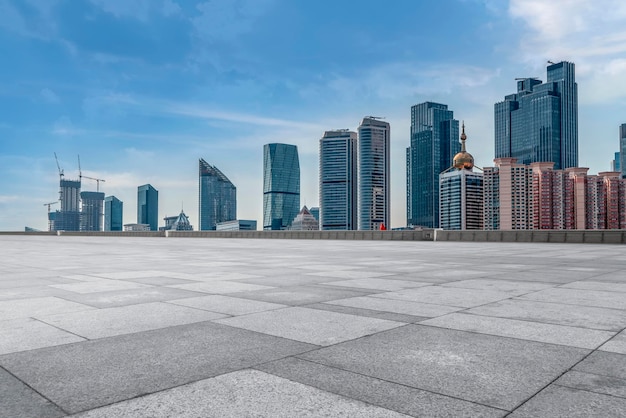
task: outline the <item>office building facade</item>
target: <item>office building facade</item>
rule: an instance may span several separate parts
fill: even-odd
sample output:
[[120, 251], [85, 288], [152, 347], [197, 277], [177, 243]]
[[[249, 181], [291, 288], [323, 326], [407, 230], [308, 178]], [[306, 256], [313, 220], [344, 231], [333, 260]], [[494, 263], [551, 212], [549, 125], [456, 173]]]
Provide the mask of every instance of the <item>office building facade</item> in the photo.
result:
[[292, 221], [298, 213], [300, 209], [300, 170], [297, 146], [288, 144], [276, 143], [264, 144], [263, 177], [263, 230], [282, 230], [289, 229]]
[[444, 104], [425, 102], [411, 107], [411, 118], [410, 145], [406, 150], [406, 175], [407, 225], [434, 228], [439, 227], [439, 174], [447, 169], [455, 154], [459, 152], [461, 147], [459, 141], [459, 123], [454, 118], [453, 112]]
[[257, 231], [257, 220], [232, 220], [230, 221], [221, 222], [216, 225], [216, 231]]
[[80, 227], [80, 231], [101, 231], [103, 227], [103, 213], [105, 195], [101, 192], [93, 192], [85, 191], [80, 193], [81, 200]]
[[158, 231], [158, 192], [151, 184], [147, 184], [138, 187], [137, 210], [137, 224], [146, 224], [150, 225], [150, 231]]
[[620, 172], [621, 178], [626, 178], [626, 123], [620, 126], [619, 133], [620, 140], [619, 163], [619, 169], [615, 170]]
[[236, 188], [230, 180], [216, 167], [209, 164], [203, 159], [199, 159], [199, 208], [200, 230], [215, 230], [218, 223], [234, 220], [236, 219]]
[[49, 221], [52, 230], [59, 231], [80, 231], [80, 200], [81, 180], [67, 180], [61, 177], [60, 182], [60, 210], [54, 212], [53, 216], [49, 214]]
[[[358, 128], [358, 230], [378, 230], [382, 227], [386, 228], [390, 226], [390, 124], [373, 117], [365, 117]], [[322, 206], [322, 217], [324, 210]]]
[[547, 82], [543, 83], [535, 78], [517, 79], [517, 93], [507, 95], [503, 101], [495, 104], [494, 109], [495, 133], [495, 158], [515, 158], [519, 163], [527, 165], [534, 162], [553, 162], [556, 170], [578, 166], [578, 122], [577, 84], [575, 80], [575, 67], [573, 63], [563, 61], [558, 63], [551, 63], [547, 68]]
[[104, 231], [123, 231], [123, 202], [114, 196], [107, 196], [104, 200]]
[[321, 230], [354, 230], [358, 228], [357, 216], [358, 212], [358, 170], [357, 147], [357, 133], [346, 130], [325, 131], [319, 143], [319, 193], [321, 217], [319, 224]]

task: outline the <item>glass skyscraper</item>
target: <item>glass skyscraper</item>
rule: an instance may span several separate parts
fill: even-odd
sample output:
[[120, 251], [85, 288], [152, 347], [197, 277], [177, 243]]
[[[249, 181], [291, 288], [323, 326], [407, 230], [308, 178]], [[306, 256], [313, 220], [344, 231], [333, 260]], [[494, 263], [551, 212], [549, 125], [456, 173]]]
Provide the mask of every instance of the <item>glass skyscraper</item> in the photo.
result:
[[278, 143], [264, 144], [263, 179], [263, 230], [287, 230], [300, 210], [300, 170], [297, 146]]
[[56, 211], [53, 215], [53, 230], [58, 231], [80, 231], [80, 198], [81, 180], [68, 180], [61, 178], [60, 181], [60, 211]]
[[425, 102], [411, 107], [411, 117], [410, 146], [406, 149], [407, 201], [407, 224], [413, 226], [419, 226], [431, 228], [439, 228], [439, 174], [448, 168], [454, 156], [461, 148], [459, 141], [459, 123], [454, 118], [453, 111], [448, 110], [448, 105], [430, 102]]
[[319, 171], [319, 194], [321, 215], [320, 224], [320, 230], [357, 230], [357, 184], [358, 178], [357, 163], [357, 134], [348, 130], [337, 130], [335, 131], [326, 131], [320, 140], [319, 147], [320, 162]]
[[200, 230], [216, 230], [217, 223], [234, 220], [236, 219], [236, 188], [230, 180], [216, 167], [209, 164], [202, 158], [199, 161], [199, 208]]
[[150, 231], [158, 231], [158, 192], [151, 184], [147, 184], [138, 187], [137, 212], [137, 224], [146, 224], [150, 225]]
[[555, 170], [578, 166], [578, 125], [577, 84], [575, 80], [575, 67], [573, 63], [563, 61], [558, 63], [551, 63], [547, 68], [547, 82], [543, 83], [535, 78], [517, 79], [517, 93], [506, 96], [504, 101], [494, 104], [495, 126], [495, 158], [516, 158], [520, 164], [529, 164], [533, 162], [555, 162]]
[[620, 141], [619, 164], [619, 169], [618, 169], [621, 173], [621, 178], [626, 178], [626, 123], [620, 126]]
[[104, 231], [123, 231], [123, 202], [114, 196], [107, 196], [104, 201]]
[[80, 231], [102, 231], [103, 206], [105, 195], [101, 192], [93, 192], [85, 191], [80, 193], [82, 204], [80, 218]]
[[[365, 117], [358, 128], [358, 230], [379, 230], [383, 224], [386, 228], [390, 227], [390, 124], [373, 117]], [[322, 217], [324, 211], [322, 207]]]

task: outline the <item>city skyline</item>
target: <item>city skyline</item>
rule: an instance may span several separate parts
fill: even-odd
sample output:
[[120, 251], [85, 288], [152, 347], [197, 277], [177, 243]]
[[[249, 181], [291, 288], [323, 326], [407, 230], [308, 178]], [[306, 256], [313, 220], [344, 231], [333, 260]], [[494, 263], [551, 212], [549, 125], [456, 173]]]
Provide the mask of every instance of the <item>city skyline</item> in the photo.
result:
[[[405, 153], [410, 134], [410, 106], [427, 101], [445, 103], [471, 128], [476, 166], [493, 166], [494, 150], [493, 104], [510, 92], [514, 78], [544, 75], [547, 60], [575, 62], [579, 107], [579, 164], [595, 172], [608, 171], [615, 151], [619, 151], [618, 127], [625, 122], [626, 64], [623, 58], [626, 8], [620, 1], [579, 1], [565, 8], [559, 2], [450, 0], [429, 4], [401, 0], [377, 9], [377, 20], [367, 27], [361, 24], [375, 3], [365, 2], [360, 9], [324, 1], [301, 5], [279, 0], [190, 3], [168, 0], [149, 2], [106, 1], [60, 2], [24, 2], [0, 0], [0, 40], [7, 64], [1, 69], [5, 82], [0, 92], [0, 172], [5, 180], [0, 187], [0, 230], [20, 230], [27, 226], [46, 230], [46, 203], [58, 198], [58, 176], [52, 153], [56, 151], [68, 178], [79, 178], [75, 154], [81, 154], [84, 175], [105, 180], [100, 191], [125, 201], [124, 223], [133, 223], [137, 186], [148, 182], [160, 190], [159, 219], [180, 213], [181, 202], [188, 208], [198, 207], [196, 160], [205, 154], [238, 185], [238, 218], [262, 220], [262, 145], [273, 141], [298, 145], [302, 173], [301, 204], [318, 205], [318, 141], [324, 131], [341, 128], [355, 130], [363, 115], [380, 115], [395, 128], [391, 140], [391, 228], [406, 225], [406, 192]], [[96, 191], [96, 183], [83, 178], [82, 191]], [[199, 225], [196, 212], [190, 212], [191, 224]], [[428, 16], [423, 25], [414, 25], [415, 19]]]

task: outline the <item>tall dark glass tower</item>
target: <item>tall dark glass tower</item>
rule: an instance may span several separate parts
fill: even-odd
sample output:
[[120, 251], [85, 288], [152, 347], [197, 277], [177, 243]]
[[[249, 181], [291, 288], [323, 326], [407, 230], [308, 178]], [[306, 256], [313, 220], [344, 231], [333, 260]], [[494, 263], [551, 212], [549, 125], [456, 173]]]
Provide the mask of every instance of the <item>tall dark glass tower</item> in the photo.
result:
[[80, 195], [82, 203], [80, 218], [80, 231], [102, 231], [103, 206], [105, 195], [101, 192], [96, 192], [82, 191]]
[[297, 146], [278, 143], [264, 144], [263, 180], [264, 184], [263, 193], [263, 230], [280, 230], [287, 229], [300, 210], [300, 170]]
[[320, 230], [357, 230], [357, 209], [358, 205], [357, 196], [357, 163], [357, 133], [347, 130], [326, 131], [320, 140], [319, 149], [320, 154], [319, 179], [319, 195], [321, 211]]
[[104, 200], [104, 231], [123, 231], [123, 202], [114, 196], [107, 196]]
[[621, 173], [621, 178], [626, 178], [626, 123], [620, 126], [620, 150], [619, 154], [620, 158], [619, 165]]
[[577, 84], [575, 80], [575, 67], [573, 63], [564, 61], [557, 63], [551, 63], [547, 68], [547, 82], [543, 83], [535, 78], [517, 79], [517, 93], [506, 96], [504, 101], [495, 104], [494, 109], [495, 131], [495, 158], [514, 157], [519, 163], [528, 164], [535, 162], [555, 162], [554, 170], [578, 166], [578, 127]]
[[378, 230], [383, 226], [390, 228], [390, 124], [370, 116], [363, 119], [358, 129], [358, 202], [358, 230]]
[[407, 201], [407, 225], [435, 228], [439, 227], [439, 174], [448, 168], [455, 155], [461, 148], [459, 141], [459, 123], [454, 118], [453, 112], [444, 104], [425, 102], [411, 107], [411, 119], [410, 146], [406, 149]]
[[236, 188], [230, 180], [216, 167], [209, 164], [202, 158], [199, 161], [199, 208], [200, 230], [215, 230], [217, 223], [234, 220], [236, 219]]
[[151, 184], [147, 184], [138, 187], [137, 212], [137, 224], [149, 224], [151, 231], [158, 231], [158, 192]]

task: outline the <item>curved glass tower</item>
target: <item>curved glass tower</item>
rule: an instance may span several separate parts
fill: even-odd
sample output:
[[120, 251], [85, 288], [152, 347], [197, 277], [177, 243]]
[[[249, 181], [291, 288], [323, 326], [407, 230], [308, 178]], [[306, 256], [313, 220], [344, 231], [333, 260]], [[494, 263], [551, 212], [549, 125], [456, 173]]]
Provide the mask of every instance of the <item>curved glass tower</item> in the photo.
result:
[[263, 230], [287, 230], [300, 210], [300, 171], [297, 146], [287, 144], [273, 143], [264, 145], [263, 180], [264, 184], [263, 193]]
[[217, 223], [234, 220], [236, 219], [236, 188], [228, 178], [216, 167], [209, 164], [202, 158], [199, 161], [199, 210], [200, 230], [216, 230]]

